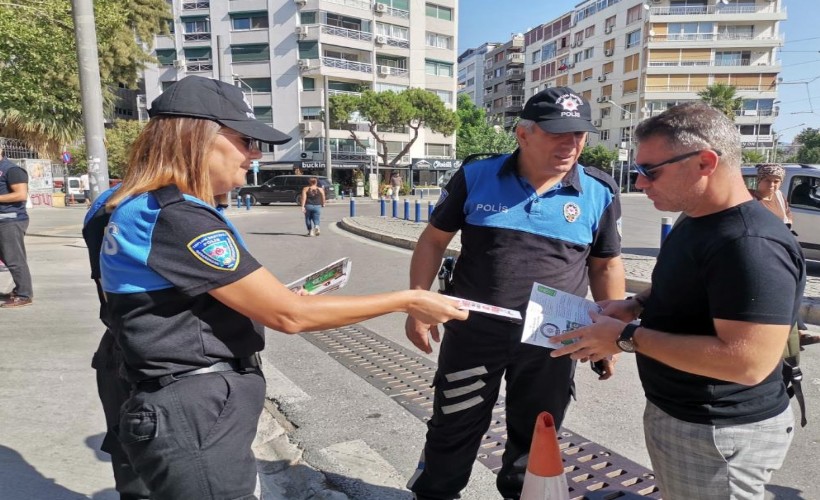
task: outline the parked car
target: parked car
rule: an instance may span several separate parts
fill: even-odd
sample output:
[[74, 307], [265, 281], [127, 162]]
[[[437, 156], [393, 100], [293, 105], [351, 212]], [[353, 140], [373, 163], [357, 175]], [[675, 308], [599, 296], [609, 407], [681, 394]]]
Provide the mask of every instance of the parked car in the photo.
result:
[[[786, 174], [780, 189], [791, 207], [793, 221], [792, 230], [798, 234], [797, 238], [806, 258], [814, 260], [820, 260], [820, 168], [814, 165], [788, 164], [784, 166]], [[755, 189], [757, 180], [755, 167], [745, 166], [741, 169], [747, 186], [751, 189]]]
[[82, 189], [80, 177], [65, 177], [65, 181], [60, 188], [61, 191], [66, 194], [66, 203], [74, 202], [75, 203], [86, 203], [85, 193]]
[[301, 204], [301, 197], [302, 189], [308, 185], [308, 180], [312, 177], [316, 177], [318, 181], [318, 185], [324, 188], [326, 199], [334, 199], [335, 195], [333, 187], [327, 177], [304, 175], [282, 175], [273, 178], [257, 186], [246, 186], [239, 189], [238, 196], [244, 200], [248, 194], [251, 198], [251, 204], [256, 204], [267, 205], [280, 202]]

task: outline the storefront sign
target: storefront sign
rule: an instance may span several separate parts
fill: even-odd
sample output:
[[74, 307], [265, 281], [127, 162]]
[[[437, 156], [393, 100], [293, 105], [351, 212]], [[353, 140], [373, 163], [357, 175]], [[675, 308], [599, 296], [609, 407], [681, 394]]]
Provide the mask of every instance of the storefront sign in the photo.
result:
[[461, 165], [461, 160], [449, 159], [418, 158], [417, 158], [412, 159], [412, 168], [418, 170], [447, 170], [457, 168]]

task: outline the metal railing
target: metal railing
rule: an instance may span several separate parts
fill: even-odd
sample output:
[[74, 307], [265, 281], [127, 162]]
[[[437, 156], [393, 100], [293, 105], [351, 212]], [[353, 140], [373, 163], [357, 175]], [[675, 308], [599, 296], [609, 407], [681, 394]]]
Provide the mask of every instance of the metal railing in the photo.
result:
[[761, 35], [756, 36], [746, 33], [698, 33], [694, 34], [676, 33], [677, 34], [656, 35], [652, 35], [647, 38], [651, 42], [664, 42], [683, 41], [687, 42], [698, 41], [712, 41], [714, 40], [721, 41], [783, 41], [783, 36]]
[[371, 41], [373, 38], [373, 34], [366, 32], [323, 24], [321, 27], [321, 31], [326, 34], [364, 41]]
[[378, 65], [378, 73], [381, 75], [386, 75], [402, 77], [407, 77], [409, 73], [407, 69], [392, 66], [384, 65]]
[[387, 37], [387, 45], [400, 48], [409, 48], [410, 45], [408, 40], [400, 39], [399, 38]]
[[720, 14], [743, 14], [766, 13], [776, 12], [774, 5], [769, 6], [765, 6], [761, 8], [753, 5], [737, 5], [733, 6], [727, 5], [701, 5], [697, 6], [682, 6], [654, 7], [650, 9], [650, 15], [697, 15]]
[[204, 61], [202, 62], [188, 62], [186, 65], [186, 71], [191, 72], [213, 71], [213, 61]]
[[394, 7], [387, 7], [386, 12], [389, 15], [405, 19], [409, 19], [410, 15], [410, 12], [405, 10], [393, 8]]
[[778, 116], [779, 113], [778, 110], [770, 109], [762, 109], [758, 110], [736, 110], [735, 113], [736, 116], [751, 117], [765, 117]]
[[359, 92], [349, 91], [340, 90], [328, 89], [328, 95], [332, 96], [335, 95], [349, 95], [359, 97], [363, 93]]
[[185, 33], [183, 37], [185, 41], [206, 41], [211, 40], [211, 32], [200, 32], [198, 33]]
[[648, 61], [648, 67], [681, 67], [704, 66], [709, 66], [713, 63], [708, 60], [689, 60], [685, 61]]
[[[659, 85], [647, 85], [644, 91], [649, 92], [699, 92], [706, 89], [708, 85], [681, 85], [677, 86]], [[755, 85], [757, 86], [742, 86], [734, 85], [735, 89], [739, 91], [770, 92], [775, 92], [775, 86]]]
[[182, 2], [182, 10], [190, 10], [205, 9], [209, 9], [210, 5], [210, 1], [197, 1], [193, 2]]
[[366, 10], [371, 10], [371, 2], [364, 0], [324, 0], [330, 3]]
[[321, 57], [322, 66], [366, 73], [373, 73], [373, 65], [370, 64], [329, 57]]

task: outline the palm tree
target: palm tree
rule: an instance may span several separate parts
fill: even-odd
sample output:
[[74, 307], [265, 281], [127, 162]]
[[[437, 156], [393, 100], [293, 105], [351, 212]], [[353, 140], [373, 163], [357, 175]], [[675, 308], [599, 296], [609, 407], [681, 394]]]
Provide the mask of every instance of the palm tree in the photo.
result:
[[720, 83], [714, 83], [698, 93], [698, 95], [703, 101], [724, 113], [730, 120], [734, 121], [737, 111], [741, 109], [743, 100], [741, 97], [736, 96], [736, 88], [731, 85]]

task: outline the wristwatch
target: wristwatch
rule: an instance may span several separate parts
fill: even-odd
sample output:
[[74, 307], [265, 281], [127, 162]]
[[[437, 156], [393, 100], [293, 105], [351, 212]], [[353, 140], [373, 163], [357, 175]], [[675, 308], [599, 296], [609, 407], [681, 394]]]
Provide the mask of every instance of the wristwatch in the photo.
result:
[[630, 322], [622, 331], [616, 342], [618, 347], [623, 351], [629, 353], [635, 353], [637, 349], [637, 346], [633, 338], [636, 330], [641, 326]]

